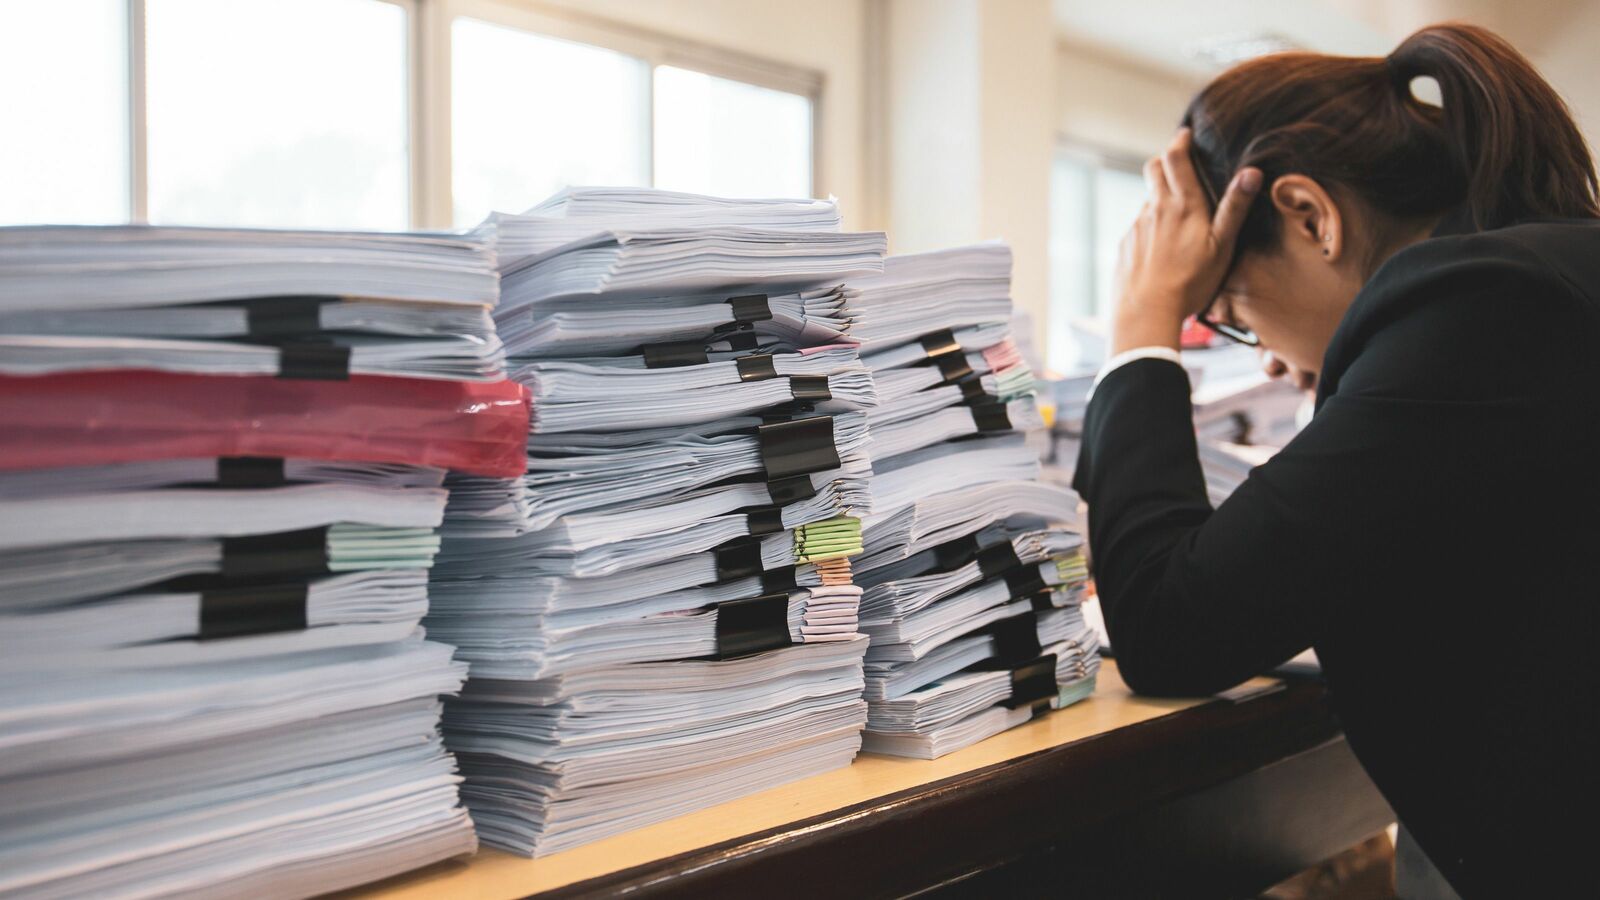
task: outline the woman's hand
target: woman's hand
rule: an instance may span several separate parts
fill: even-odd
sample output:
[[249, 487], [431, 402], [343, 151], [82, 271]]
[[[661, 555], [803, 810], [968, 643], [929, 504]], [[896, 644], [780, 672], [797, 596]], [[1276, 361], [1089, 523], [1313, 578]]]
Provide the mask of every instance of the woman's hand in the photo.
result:
[[1190, 130], [1182, 128], [1164, 153], [1146, 163], [1144, 173], [1150, 194], [1139, 216], [1121, 244], [1117, 275], [1118, 295], [1111, 349], [1113, 354], [1144, 346], [1163, 346], [1178, 349], [1182, 321], [1203, 309], [1217, 293], [1227, 272], [1235, 241], [1263, 179], [1260, 170], [1248, 166], [1234, 175], [1214, 214], [1190, 158]]

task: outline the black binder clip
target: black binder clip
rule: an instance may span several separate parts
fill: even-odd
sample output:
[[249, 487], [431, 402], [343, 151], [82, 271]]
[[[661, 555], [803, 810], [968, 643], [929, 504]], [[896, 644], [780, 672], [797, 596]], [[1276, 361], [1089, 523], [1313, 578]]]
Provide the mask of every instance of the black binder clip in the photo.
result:
[[975, 534], [969, 534], [937, 546], [933, 550], [938, 570], [948, 572], [966, 565], [975, 559], [979, 552], [978, 540]]
[[1049, 591], [1049, 586], [1043, 579], [1039, 572], [1039, 568], [1037, 564], [1018, 567], [1006, 572], [1004, 578], [1008, 587], [1009, 595], [1013, 598], [1031, 597]]
[[823, 375], [797, 375], [789, 377], [792, 399], [798, 403], [811, 403], [828, 401], [832, 399], [828, 377]]
[[773, 358], [770, 354], [755, 354], [736, 359], [737, 368], [741, 382], [760, 381], [778, 377]]
[[748, 327], [759, 321], [767, 321], [773, 318], [767, 294], [752, 294], [731, 297], [726, 301], [731, 307], [734, 320], [738, 325]]
[[980, 571], [985, 579], [992, 578], [1011, 569], [1020, 567], [1022, 563], [1009, 539], [980, 550], [977, 555]]
[[726, 345], [728, 350], [734, 352], [745, 352], [758, 350], [759, 341], [753, 330], [740, 330], [719, 336], [713, 335], [714, 342]]
[[976, 404], [969, 407], [975, 425], [980, 433], [987, 433], [1007, 431], [1012, 430], [1012, 426], [1005, 403], [989, 403]]
[[782, 507], [759, 507], [746, 510], [749, 537], [760, 537], [784, 531], [782, 512]]
[[246, 488], [273, 487], [286, 485], [285, 462], [282, 458], [262, 457], [218, 457], [216, 484], [224, 488]]
[[943, 376], [944, 384], [956, 383], [973, 376], [974, 372], [964, 353], [935, 357], [933, 361]]
[[810, 475], [802, 474], [773, 480], [766, 483], [770, 499], [775, 506], [783, 506], [815, 497], [817, 492]]
[[1047, 588], [1028, 595], [1032, 609], [1036, 612], [1044, 612], [1059, 608], [1054, 602], [1055, 592]]
[[811, 416], [803, 418], [772, 422], [758, 426], [757, 433], [761, 457], [767, 480], [775, 481], [789, 477], [836, 469], [842, 464], [835, 443], [833, 416]]
[[1037, 633], [1037, 618], [1034, 612], [1030, 611], [1000, 620], [980, 631], [993, 637], [996, 651], [991, 658], [973, 667], [984, 670], [995, 670], [1015, 667], [1038, 656], [1041, 649]]
[[288, 379], [325, 380], [349, 380], [351, 348], [329, 342], [305, 340], [279, 343], [279, 368], [278, 377]]
[[918, 340], [929, 359], [962, 352], [962, 348], [950, 329], [946, 329], [922, 335]]
[[308, 576], [328, 574], [327, 527], [319, 527], [297, 531], [221, 538], [222, 549], [220, 575], [226, 579], [254, 578], [267, 575], [280, 576]]
[[789, 402], [764, 409], [759, 413], [763, 424], [781, 424], [815, 416], [815, 404]]
[[761, 541], [757, 538], [741, 537], [735, 538], [713, 548], [717, 580], [722, 581], [748, 577], [761, 573], [763, 569]]
[[645, 344], [640, 347], [640, 353], [643, 357], [647, 368], [667, 368], [706, 364], [709, 360], [704, 344], [699, 341], [679, 341]]
[[716, 637], [717, 643], [716, 658], [727, 659], [791, 645], [788, 621], [788, 592], [776, 592], [751, 598], [725, 602], [717, 605]]
[[795, 566], [786, 566], [760, 573], [761, 588], [764, 594], [785, 593], [795, 590], [797, 586]]
[[988, 403], [997, 403], [997, 398], [985, 392], [980, 378], [975, 377], [958, 382], [963, 397], [962, 402], [970, 406]]
[[974, 375], [973, 371], [959, 343], [949, 328], [922, 336], [919, 341], [923, 347], [929, 361], [940, 369], [945, 383], [954, 383]]
[[1001, 703], [1008, 709], [1016, 709], [1023, 706], [1031, 706], [1035, 715], [1049, 708], [1052, 700], [1060, 693], [1056, 677], [1057, 660], [1054, 654], [1043, 654], [1011, 670], [1011, 696]]
[[711, 334], [711, 340], [726, 340], [738, 335], [748, 335], [754, 339], [754, 324], [747, 322], [733, 321], [720, 324], [713, 328]]
[[245, 308], [247, 335], [253, 338], [279, 338], [319, 334], [324, 330], [320, 318], [320, 308], [325, 304], [337, 302], [337, 298], [322, 296], [277, 296], [245, 299], [237, 303]]
[[278, 584], [212, 588], [201, 591], [198, 637], [203, 640], [237, 637], [286, 631], [303, 630], [307, 625], [307, 585], [303, 583]]

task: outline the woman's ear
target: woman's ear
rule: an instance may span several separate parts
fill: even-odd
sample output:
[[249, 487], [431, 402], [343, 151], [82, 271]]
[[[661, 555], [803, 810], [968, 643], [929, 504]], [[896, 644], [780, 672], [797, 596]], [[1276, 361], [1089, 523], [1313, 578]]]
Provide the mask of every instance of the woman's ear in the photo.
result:
[[1275, 178], [1270, 190], [1270, 197], [1283, 222], [1285, 246], [1317, 255], [1325, 261], [1336, 262], [1341, 258], [1344, 239], [1340, 212], [1331, 195], [1316, 181], [1304, 175], [1292, 174]]

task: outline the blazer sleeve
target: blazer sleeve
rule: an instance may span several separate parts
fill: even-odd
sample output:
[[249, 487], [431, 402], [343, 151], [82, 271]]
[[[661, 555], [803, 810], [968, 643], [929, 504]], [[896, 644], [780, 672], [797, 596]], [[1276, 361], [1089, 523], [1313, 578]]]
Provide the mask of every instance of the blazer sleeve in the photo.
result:
[[1100, 383], [1088, 408], [1075, 486], [1087, 503], [1096, 584], [1121, 674], [1134, 690], [1155, 694], [1212, 694], [1261, 672], [1342, 629], [1370, 627], [1373, 611], [1427, 589], [1442, 555], [1483, 542], [1483, 521], [1471, 515], [1474, 490], [1515, 490], [1516, 467], [1478, 440], [1485, 432], [1535, 441], [1550, 422], [1549, 386], [1563, 375], [1559, 364], [1586, 353], [1571, 336], [1594, 332], [1575, 318], [1586, 315], [1558, 283], [1518, 268], [1487, 264], [1452, 267], [1404, 286], [1405, 298], [1360, 347], [1309, 425], [1275, 457], [1252, 473], [1226, 502], [1212, 511], [1198, 462], [1186, 371], [1168, 361], [1140, 360], [1113, 371]]

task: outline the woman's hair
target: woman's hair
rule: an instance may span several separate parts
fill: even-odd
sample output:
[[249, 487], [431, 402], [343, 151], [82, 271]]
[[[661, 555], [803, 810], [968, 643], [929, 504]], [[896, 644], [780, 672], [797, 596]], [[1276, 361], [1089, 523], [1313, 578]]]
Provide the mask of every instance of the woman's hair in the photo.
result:
[[[1372, 242], [1386, 243], [1389, 230], [1455, 214], [1479, 230], [1537, 218], [1600, 218], [1594, 162], [1563, 100], [1515, 48], [1486, 29], [1464, 24], [1442, 24], [1416, 31], [1387, 57], [1345, 57], [1299, 52], [1268, 55], [1232, 68], [1213, 81], [1190, 102], [1183, 124], [1191, 128], [1197, 167], [1219, 197], [1237, 168], [1254, 165], [1263, 171], [1265, 186], [1286, 173], [1306, 174], [1333, 192], [1354, 196], [1374, 215]], [[1279, 216], [1270, 202], [1255, 202], [1239, 239], [1240, 249], [1268, 246], [1275, 242]], [[1418, 76], [1432, 77], [1440, 88], [1439, 107], [1417, 100], [1411, 86]]]

